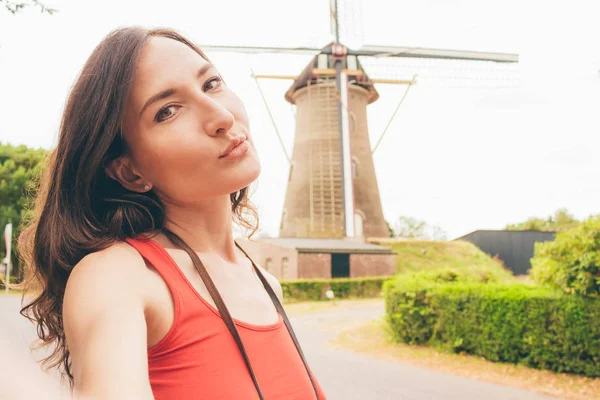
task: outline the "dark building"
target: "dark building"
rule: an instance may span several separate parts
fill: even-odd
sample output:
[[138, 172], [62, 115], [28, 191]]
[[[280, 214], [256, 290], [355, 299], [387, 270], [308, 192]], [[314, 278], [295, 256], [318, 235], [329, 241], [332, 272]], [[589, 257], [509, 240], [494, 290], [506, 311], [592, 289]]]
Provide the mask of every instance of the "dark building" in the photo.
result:
[[454, 240], [463, 240], [471, 242], [483, 251], [491, 256], [496, 256], [504, 262], [505, 266], [509, 269], [516, 275], [526, 275], [531, 267], [530, 259], [534, 256], [534, 243], [554, 240], [555, 232], [535, 231], [483, 230], [478, 230]]

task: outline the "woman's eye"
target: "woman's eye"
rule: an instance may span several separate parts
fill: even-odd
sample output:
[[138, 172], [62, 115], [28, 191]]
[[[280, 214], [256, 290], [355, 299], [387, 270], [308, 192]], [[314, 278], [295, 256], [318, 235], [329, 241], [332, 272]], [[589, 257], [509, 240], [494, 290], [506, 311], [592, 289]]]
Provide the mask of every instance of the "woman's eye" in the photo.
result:
[[222, 84], [222, 78], [220, 77], [215, 77], [206, 82], [203, 89], [205, 91], [217, 88]]
[[156, 115], [155, 120], [156, 122], [160, 122], [164, 121], [168, 119], [174, 115], [179, 106], [175, 105], [168, 105], [159, 110], [159, 111]]

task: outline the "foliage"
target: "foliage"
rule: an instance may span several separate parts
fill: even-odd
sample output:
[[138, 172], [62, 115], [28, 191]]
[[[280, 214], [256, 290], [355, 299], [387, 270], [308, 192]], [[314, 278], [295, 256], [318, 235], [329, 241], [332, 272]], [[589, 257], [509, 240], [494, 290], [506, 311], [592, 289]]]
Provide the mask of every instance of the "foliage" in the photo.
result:
[[523, 284], [485, 284], [466, 282], [439, 283], [414, 276], [402, 276], [384, 283], [387, 318], [396, 340], [411, 344], [430, 344], [438, 348], [457, 353], [463, 352], [480, 356], [492, 361], [516, 363], [542, 369], [581, 374], [593, 377], [600, 377], [600, 300], [568, 295], [554, 289]]
[[397, 219], [394, 225], [395, 236], [400, 237], [406, 238], [425, 239], [426, 237], [425, 230], [426, 226], [426, 222], [413, 217], [407, 216], [402, 216]]
[[286, 281], [281, 282], [284, 297], [289, 300], [296, 301], [312, 301], [327, 300], [325, 293], [330, 287], [335, 294], [336, 298], [372, 298], [377, 297], [381, 294], [383, 282], [390, 279], [390, 277], [365, 277], [363, 278], [347, 278], [325, 279], [317, 279]]
[[534, 256], [531, 260], [532, 265], [531, 276], [537, 283], [549, 285], [569, 293], [600, 298], [600, 215], [591, 217], [576, 227], [562, 232], [557, 233], [554, 241], [539, 243], [535, 243]]
[[385, 223], [386, 221], [387, 230], [388, 228], [389, 237], [392, 238], [395, 236], [395, 233], [389, 222], [386, 219]]
[[550, 231], [561, 231], [569, 229], [579, 225], [580, 221], [574, 218], [572, 214], [570, 214], [566, 208], [562, 208], [555, 211], [554, 215], [549, 216], [545, 219], [537, 217], [532, 217], [524, 222], [516, 224], [510, 224], [505, 227], [506, 230], [527, 230]]
[[[26, 217], [33, 198], [30, 194], [38, 180], [46, 155], [46, 151], [41, 149], [31, 149], [24, 146], [16, 146], [0, 144], [0, 231], [4, 232], [4, 226], [11, 221], [13, 225], [13, 250], [16, 238], [21, 230], [21, 220]], [[13, 251], [13, 261], [15, 276], [18, 268], [16, 251]], [[0, 257], [4, 258], [6, 252], [3, 244], [0, 248]]]
[[438, 225], [430, 225], [426, 222], [410, 216], [400, 216], [394, 224], [393, 228], [391, 228], [388, 223], [388, 229], [391, 229], [390, 235], [393, 231], [393, 237], [412, 239], [433, 240], [447, 240], [447, 235]]
[[46, 13], [50, 15], [54, 14], [57, 10], [47, 7], [41, 2], [37, 0], [33, 0], [21, 1], [17, 2], [9, 0], [0, 0], [0, 5], [4, 5], [7, 10], [14, 15], [19, 12], [28, 7], [38, 7], [42, 13]]

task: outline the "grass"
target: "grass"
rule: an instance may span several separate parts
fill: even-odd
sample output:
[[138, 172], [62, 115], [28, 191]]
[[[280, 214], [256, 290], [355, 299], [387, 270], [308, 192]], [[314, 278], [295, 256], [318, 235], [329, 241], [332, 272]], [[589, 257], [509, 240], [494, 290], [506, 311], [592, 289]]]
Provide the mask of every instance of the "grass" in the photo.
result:
[[340, 334], [330, 345], [336, 348], [367, 355], [381, 359], [398, 362], [437, 371], [518, 388], [543, 395], [556, 397], [569, 400], [600, 400], [600, 378], [596, 379], [581, 376], [534, 369], [520, 365], [491, 362], [479, 357], [463, 354], [456, 354], [444, 353], [430, 347], [399, 344], [392, 342], [388, 326], [383, 320], [376, 320], [369, 323], [347, 327]]
[[375, 239], [370, 242], [390, 247], [397, 253], [396, 260], [396, 273], [403, 273], [436, 270], [442, 268], [449, 268], [476, 273], [489, 272], [498, 276], [502, 280], [513, 280], [514, 278], [511, 272], [505, 268], [500, 260], [491, 257], [469, 242], [465, 241], [433, 241], [413, 240], [379, 241]]

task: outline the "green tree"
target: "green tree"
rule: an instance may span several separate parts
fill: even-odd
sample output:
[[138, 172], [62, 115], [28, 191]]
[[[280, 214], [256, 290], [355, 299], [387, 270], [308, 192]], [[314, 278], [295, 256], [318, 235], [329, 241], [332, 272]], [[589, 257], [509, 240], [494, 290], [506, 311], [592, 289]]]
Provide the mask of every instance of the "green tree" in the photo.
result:
[[426, 222], [410, 216], [400, 216], [394, 225], [394, 231], [397, 237], [417, 239], [422, 239], [426, 237], [426, 230], [427, 226]]
[[[31, 205], [33, 198], [32, 193], [43, 166], [47, 153], [44, 149], [32, 149], [25, 146], [13, 146], [0, 143], [0, 231], [4, 232], [5, 225], [10, 222], [13, 224], [13, 240], [19, 235], [22, 229], [21, 223]], [[14, 250], [13, 264], [15, 268], [15, 276], [17, 275], [18, 265], [18, 258]], [[6, 251], [3, 241], [0, 250], [0, 258], [4, 258]], [[12, 240], [14, 249], [16, 241]]]
[[554, 241], [535, 243], [534, 256], [531, 260], [532, 265], [531, 276], [537, 283], [546, 284], [561, 289], [567, 293], [595, 297], [600, 297], [600, 215], [594, 216], [572, 228], [557, 233]]
[[447, 240], [447, 235], [445, 231], [443, 231], [441, 227], [437, 225], [430, 225], [425, 221], [409, 216], [400, 216], [396, 221], [393, 229], [388, 223], [388, 228], [391, 237], [397, 237], [413, 239], [430, 240]]
[[4, 8], [14, 15], [20, 11], [28, 7], [38, 7], [42, 13], [46, 13], [51, 15], [57, 11], [57, 10], [47, 7], [41, 2], [37, 0], [18, 1], [18, 2], [13, 1], [9, 0], [0, 0], [0, 6], [4, 5]]
[[435, 240], [440, 240], [444, 241], [447, 240], [447, 234], [440, 226], [436, 225], [431, 227], [430, 228], [430, 233], [429, 235], [430, 239]]
[[560, 208], [553, 214], [544, 219], [537, 217], [532, 217], [524, 222], [516, 224], [509, 224], [504, 228], [507, 230], [528, 230], [551, 231], [563, 231], [577, 226], [582, 222], [573, 217], [572, 213], [571, 215], [566, 208]]
[[391, 238], [395, 237], [395, 233], [389, 222], [386, 220], [385, 220], [389, 235], [390, 239]]

